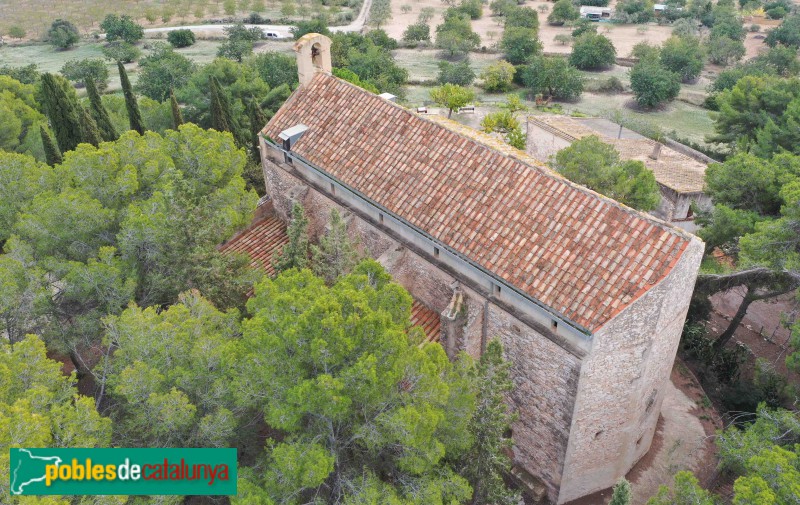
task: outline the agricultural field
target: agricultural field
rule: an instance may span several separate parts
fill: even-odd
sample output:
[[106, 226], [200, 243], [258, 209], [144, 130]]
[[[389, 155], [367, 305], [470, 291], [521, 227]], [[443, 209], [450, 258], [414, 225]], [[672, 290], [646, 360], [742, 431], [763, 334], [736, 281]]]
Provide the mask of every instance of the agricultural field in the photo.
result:
[[242, 18], [254, 13], [274, 24], [289, 24], [294, 21], [306, 19], [321, 12], [326, 13], [333, 24], [345, 24], [356, 18], [362, 0], [341, 0], [324, 5], [320, 2], [309, 0], [117, 0], [113, 1], [91, 0], [0, 0], [0, 36], [8, 37], [12, 27], [22, 28], [25, 33], [23, 40], [41, 40], [52, 21], [59, 17], [72, 21], [86, 36], [100, 31], [99, 24], [107, 14], [130, 15], [146, 28], [190, 24], [200, 24], [223, 19]]

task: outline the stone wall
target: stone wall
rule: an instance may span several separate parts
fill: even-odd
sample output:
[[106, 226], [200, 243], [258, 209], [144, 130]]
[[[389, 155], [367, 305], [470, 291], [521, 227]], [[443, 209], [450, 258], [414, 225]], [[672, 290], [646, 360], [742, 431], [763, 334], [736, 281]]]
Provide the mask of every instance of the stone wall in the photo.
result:
[[664, 394], [664, 385], [669, 378], [703, 251], [703, 242], [695, 238], [690, 243], [669, 275], [610, 321], [594, 334], [593, 347], [581, 371], [559, 502], [563, 503], [615, 484], [649, 449], [659, 415]]
[[263, 166], [267, 189], [279, 216], [287, 220], [293, 201], [299, 201], [305, 208], [313, 235], [323, 233], [331, 208], [337, 208], [348, 220], [348, 233], [361, 244], [365, 253], [381, 262], [390, 274], [417, 299], [440, 313], [447, 312], [456, 290], [462, 295], [463, 304], [457, 341], [450, 347], [447, 334], [442, 335], [442, 343], [451, 355], [462, 350], [478, 359], [489, 339], [499, 338], [504, 347], [506, 357], [511, 363], [515, 388], [509, 399], [521, 416], [513, 427], [515, 464], [540, 481], [550, 502], [558, 498], [582, 359], [555, 343], [553, 335], [544, 336], [545, 330], [527, 324], [503, 308], [491, 298], [489, 293], [465, 284], [454, 275], [438, 267], [432, 257], [401, 244], [371, 220], [341, 205], [333, 197], [305, 184], [281, 159], [275, 151], [264, 150]]

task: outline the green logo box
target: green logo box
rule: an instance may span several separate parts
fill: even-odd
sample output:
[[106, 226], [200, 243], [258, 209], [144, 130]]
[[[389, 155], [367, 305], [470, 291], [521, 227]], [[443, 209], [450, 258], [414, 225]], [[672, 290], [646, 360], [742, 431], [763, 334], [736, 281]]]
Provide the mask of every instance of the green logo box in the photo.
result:
[[171, 448], [167, 449], [147, 448], [64, 448], [60, 449], [40, 448], [11, 448], [10, 453], [10, 490], [12, 495], [235, 495], [237, 491], [237, 451], [233, 448]]

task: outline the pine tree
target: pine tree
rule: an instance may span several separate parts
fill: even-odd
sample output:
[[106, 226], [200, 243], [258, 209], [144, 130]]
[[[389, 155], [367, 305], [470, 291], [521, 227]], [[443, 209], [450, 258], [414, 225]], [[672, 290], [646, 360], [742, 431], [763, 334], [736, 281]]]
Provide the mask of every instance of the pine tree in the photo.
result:
[[176, 98], [172, 89], [170, 89], [170, 95], [171, 109], [175, 131], [184, 123], [183, 116]]
[[102, 134], [95, 121], [88, 110], [84, 107], [79, 105], [81, 122], [80, 122], [82, 142], [88, 143], [96, 147], [103, 141]]
[[136, 98], [134, 94], [124, 66], [122, 62], [118, 61], [118, 68], [130, 123], [130, 128], [140, 134], [144, 134], [145, 129], [141, 115]]
[[90, 103], [90, 112], [92, 117], [95, 121], [102, 137], [104, 141], [115, 141], [119, 136], [111, 121], [107, 111], [104, 106], [95, 84], [92, 78], [86, 76], [85, 83], [87, 92]]
[[504, 360], [502, 346], [498, 340], [492, 340], [488, 345], [478, 364], [475, 380], [477, 406], [475, 413], [470, 421], [470, 432], [474, 436], [475, 442], [462, 461], [464, 468], [462, 475], [468, 478], [473, 488], [472, 505], [480, 505], [489, 503], [499, 505], [515, 505], [520, 502], [518, 494], [508, 489], [503, 480], [503, 474], [510, 470], [511, 462], [501, 451], [511, 446], [511, 440], [504, 435], [510, 428], [512, 422], [516, 419], [516, 415], [510, 412], [504, 396], [514, 388], [509, 371], [510, 363]]
[[47, 129], [42, 125], [40, 125], [40, 132], [47, 164], [51, 166], [62, 163], [63, 159], [61, 153], [56, 145]]
[[211, 96], [211, 124], [212, 128], [218, 131], [224, 131], [233, 132], [233, 121], [229, 103], [222, 90], [217, 78], [212, 76], [209, 81]]
[[274, 257], [273, 262], [274, 270], [278, 273], [293, 268], [302, 269], [308, 267], [308, 257], [309, 243], [307, 231], [308, 222], [301, 204], [294, 202], [292, 209], [292, 219], [287, 231], [289, 241], [284, 247], [281, 252]]
[[354, 268], [358, 261], [358, 253], [347, 233], [347, 226], [336, 209], [332, 209], [330, 214], [329, 229], [328, 233], [320, 239], [320, 247], [312, 246], [313, 270], [316, 275], [323, 277], [328, 284], [333, 284], [339, 277], [347, 274]]
[[44, 106], [59, 147], [62, 153], [72, 150], [82, 141], [80, 125], [80, 113], [76, 95], [73, 88], [66, 79], [46, 72], [41, 78]]
[[631, 485], [626, 479], [622, 478], [614, 487], [611, 499], [609, 505], [629, 505], [632, 499], [631, 492]]
[[253, 159], [259, 162], [260, 158], [260, 149], [259, 134], [262, 128], [266, 125], [267, 119], [263, 111], [255, 98], [253, 98], [248, 103], [248, 112], [251, 128], [252, 139]]

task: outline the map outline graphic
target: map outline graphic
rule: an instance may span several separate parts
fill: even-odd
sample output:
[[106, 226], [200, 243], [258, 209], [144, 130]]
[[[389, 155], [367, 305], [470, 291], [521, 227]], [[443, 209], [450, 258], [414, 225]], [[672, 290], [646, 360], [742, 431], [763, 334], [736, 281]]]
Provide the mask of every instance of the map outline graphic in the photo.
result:
[[[26, 482], [16, 485], [17, 473], [22, 463], [22, 459], [20, 459], [12, 474], [12, 477], [10, 485], [10, 491], [12, 495], [21, 495], [24, 487], [31, 484], [42, 481], [46, 479], [46, 475], [36, 478], [28, 480]], [[28, 458], [49, 461], [53, 461], [57, 467], [59, 465], [63, 462], [59, 456], [34, 456], [29, 450], [20, 448], [18, 451], [27, 453]]]

